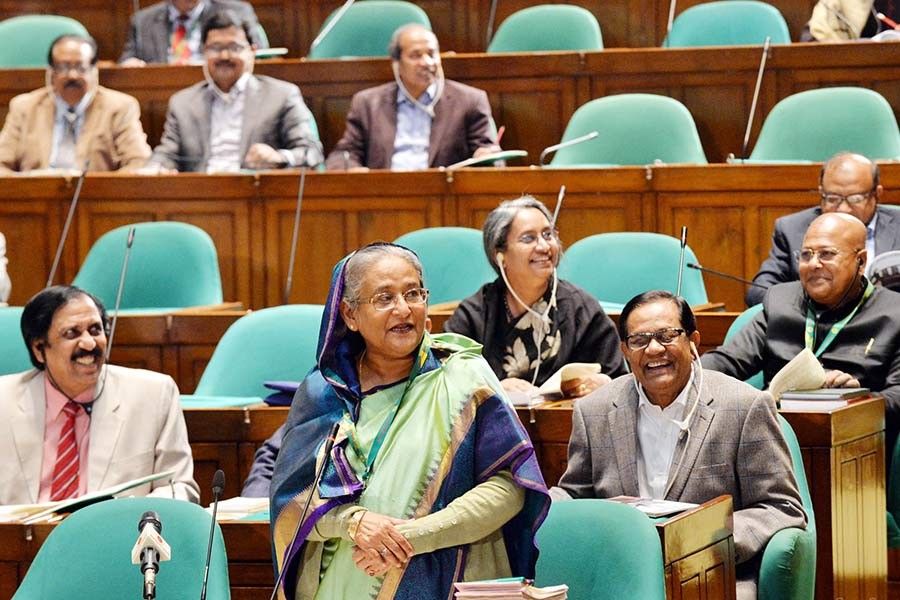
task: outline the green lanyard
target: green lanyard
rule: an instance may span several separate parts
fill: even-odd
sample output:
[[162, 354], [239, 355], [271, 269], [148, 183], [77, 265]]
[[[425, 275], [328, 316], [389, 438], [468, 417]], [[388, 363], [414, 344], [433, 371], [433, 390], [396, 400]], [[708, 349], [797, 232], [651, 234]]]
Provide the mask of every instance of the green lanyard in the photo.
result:
[[[864, 293], [857, 304], [847, 316], [834, 324], [831, 328], [819, 347], [814, 353], [816, 357], [820, 357], [838, 334], [851, 319], [866, 300], [872, 295], [874, 288], [872, 283], [868, 282]], [[811, 309], [807, 307], [807, 312], [805, 326], [805, 347], [811, 350], [814, 350], [816, 327], [816, 320]]]
[[[419, 348], [415, 363], [402, 393], [384, 420], [378, 432], [366, 457], [366, 467], [362, 477], [363, 485], [367, 482], [375, 461], [403, 401], [413, 382], [420, 372], [428, 355], [427, 350], [431, 345], [430, 335], [426, 332], [422, 343]], [[354, 428], [350, 427], [348, 431], [348, 438], [358, 456], [364, 456]], [[346, 412], [344, 418], [352, 423], [352, 417]]]

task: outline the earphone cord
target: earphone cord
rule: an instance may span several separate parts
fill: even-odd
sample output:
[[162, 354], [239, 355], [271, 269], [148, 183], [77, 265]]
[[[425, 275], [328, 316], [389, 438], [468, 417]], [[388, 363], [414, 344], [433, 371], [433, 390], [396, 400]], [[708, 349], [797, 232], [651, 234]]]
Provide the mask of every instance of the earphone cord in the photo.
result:
[[540, 367], [542, 362], [542, 351], [541, 347], [550, 329], [549, 314], [552, 308], [556, 307], [557, 301], [558, 275], [555, 266], [552, 273], [553, 282], [550, 301], [544, 313], [542, 314], [537, 312], [522, 300], [511, 285], [505, 272], [503, 261], [498, 261], [499, 270], [508, 291], [513, 295], [514, 299], [530, 313], [538, 319], [538, 323], [533, 332], [533, 338], [537, 351], [536, 365], [532, 379], [531, 384], [536, 385]]
[[688, 445], [691, 437], [690, 426], [691, 421], [699, 403], [701, 395], [704, 374], [702, 365], [696, 352], [696, 347], [692, 344], [692, 350], [695, 352], [698, 375], [698, 380], [696, 397], [693, 405], [687, 416], [681, 421], [674, 422], [680, 427], [681, 431], [679, 437], [686, 432], [687, 436], [680, 455], [678, 465], [669, 482], [663, 494], [663, 500], [667, 497], [681, 469]]
[[435, 108], [443, 93], [444, 89], [444, 75], [441, 63], [437, 65], [435, 81], [436, 85], [435, 95], [431, 103], [427, 105], [423, 104], [417, 99], [412, 96], [403, 83], [399, 76], [398, 66], [396, 61], [391, 61], [395, 81], [403, 94], [414, 106], [416, 106], [433, 118], [435, 115]]

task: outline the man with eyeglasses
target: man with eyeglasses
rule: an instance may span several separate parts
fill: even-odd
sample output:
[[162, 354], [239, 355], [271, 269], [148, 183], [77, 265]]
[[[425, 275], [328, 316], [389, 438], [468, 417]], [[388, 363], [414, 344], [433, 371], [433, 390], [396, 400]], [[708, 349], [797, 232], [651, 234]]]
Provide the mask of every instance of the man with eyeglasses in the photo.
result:
[[871, 284], [863, 273], [868, 254], [866, 247], [866, 227], [854, 216], [832, 212], [816, 218], [808, 229], [798, 254], [799, 281], [774, 285], [765, 297], [762, 310], [739, 332], [721, 347], [703, 354], [702, 366], [745, 380], [762, 370], [766, 386], [779, 370], [805, 347], [813, 352], [826, 369], [825, 387], [866, 387], [886, 399], [886, 448], [893, 448], [900, 420], [900, 294]]
[[79, 171], [87, 167], [92, 171], [134, 170], [142, 166], [150, 155], [150, 149], [140, 122], [140, 109], [137, 100], [130, 96], [98, 85], [97, 60], [97, 46], [93, 39], [76, 35], [64, 35], [53, 41], [48, 54], [47, 83], [45, 87], [13, 98], [0, 137], [0, 173], [18, 172], [50, 169]]
[[[778, 283], [797, 280], [799, 275], [799, 264], [796, 257], [804, 235], [811, 222], [822, 214], [836, 212], [851, 214], [861, 221], [867, 228], [866, 247], [870, 261], [879, 254], [893, 250], [900, 250], [900, 213], [878, 204], [883, 192], [877, 165], [863, 155], [842, 151], [826, 161], [820, 174], [818, 190], [820, 205], [777, 219], [775, 223], [772, 246], [769, 255], [754, 278], [754, 282], [770, 287]], [[766, 292], [763, 287], [749, 286], [744, 299], [749, 307], [762, 302]]]
[[212, 15], [223, 10], [232, 10], [250, 24], [249, 30], [250, 42], [261, 48], [267, 48], [268, 44], [262, 37], [256, 14], [251, 3], [235, 0], [166, 0], [154, 4], [135, 13], [132, 17], [127, 40], [119, 62], [124, 67], [141, 67], [149, 63], [166, 63], [175, 65], [200, 64], [204, 59], [201, 41], [201, 31]]
[[312, 115], [304, 103], [297, 85], [253, 73], [255, 47], [250, 41], [250, 24], [231, 11], [223, 11], [212, 16], [204, 26], [201, 38], [206, 59], [204, 66], [205, 80], [175, 94], [170, 99], [162, 138], [148, 163], [147, 172], [234, 172], [243, 169], [272, 169], [318, 165], [323, 159], [322, 147], [313, 131]]
[[666, 291], [649, 291], [631, 299], [622, 310], [618, 325], [624, 354], [632, 373], [618, 378], [575, 402], [566, 470], [558, 485], [572, 498], [609, 498], [622, 495], [702, 504], [722, 494], [731, 494], [734, 506], [734, 537], [738, 600], [755, 599], [760, 554], [773, 534], [787, 527], [805, 527], [806, 521], [787, 446], [776, 416], [775, 404], [770, 395], [723, 374], [704, 370], [694, 358], [700, 338], [693, 313], [685, 300]]

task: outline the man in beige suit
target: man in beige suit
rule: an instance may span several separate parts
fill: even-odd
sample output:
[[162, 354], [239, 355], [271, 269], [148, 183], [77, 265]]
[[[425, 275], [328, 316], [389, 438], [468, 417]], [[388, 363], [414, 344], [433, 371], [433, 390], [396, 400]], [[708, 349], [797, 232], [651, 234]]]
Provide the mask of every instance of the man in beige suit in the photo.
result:
[[193, 475], [192, 457], [176, 385], [170, 377], [143, 370], [104, 365], [108, 324], [106, 312], [101, 302], [91, 294], [73, 286], [51, 286], [30, 299], [22, 314], [22, 330], [35, 370], [0, 377], [0, 481], [0, 505], [66, 500], [144, 476], [172, 472], [168, 476], [130, 490], [128, 494], [173, 497], [198, 502], [199, 494]]
[[0, 134], [0, 173], [53, 169], [82, 170], [89, 159], [89, 171], [133, 170], [142, 166], [150, 155], [150, 149], [141, 125], [139, 104], [133, 97], [98, 85], [96, 43], [90, 38], [64, 34], [52, 44], [48, 57], [47, 86], [12, 98], [6, 121]]

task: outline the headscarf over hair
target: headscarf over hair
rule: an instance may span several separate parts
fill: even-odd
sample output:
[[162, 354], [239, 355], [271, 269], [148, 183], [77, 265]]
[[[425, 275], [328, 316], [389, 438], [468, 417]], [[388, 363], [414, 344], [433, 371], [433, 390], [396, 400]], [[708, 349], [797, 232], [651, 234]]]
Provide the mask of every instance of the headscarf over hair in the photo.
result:
[[[345, 328], [340, 312], [349, 255], [335, 266], [321, 325], [317, 351], [317, 366], [305, 379], [296, 393], [285, 427], [284, 442], [276, 464], [270, 489], [272, 534], [278, 567], [285, 570], [284, 594], [293, 599], [305, 541], [318, 519], [337, 505], [358, 501], [363, 485], [346, 457], [347, 439], [342, 426], [317, 489], [293, 547], [286, 548], [299, 521], [301, 508], [314, 480], [317, 459], [324, 439], [333, 425], [348, 416], [355, 422], [358, 416], [361, 395], [355, 360], [364, 347], [362, 336]], [[502, 528], [512, 574], [533, 577], [537, 553], [533, 535], [549, 508], [549, 499], [530, 440], [508, 401], [496, 392], [500, 385], [470, 340], [447, 333], [433, 337], [425, 333], [416, 354], [409, 381], [444, 368], [441, 358], [464, 368], [462, 361], [478, 361], [472, 364], [484, 377], [467, 377], [467, 400], [453, 430], [461, 438], [451, 443], [454, 453], [429, 511], [433, 513], [502, 470], [510, 470], [516, 483], [527, 491], [524, 508]], [[395, 595], [396, 600], [447, 595], [460, 547], [415, 556], [407, 566]], [[453, 393], [459, 391], [458, 375], [452, 382], [449, 375], [440, 381]], [[471, 380], [491, 381], [490, 387]]]

